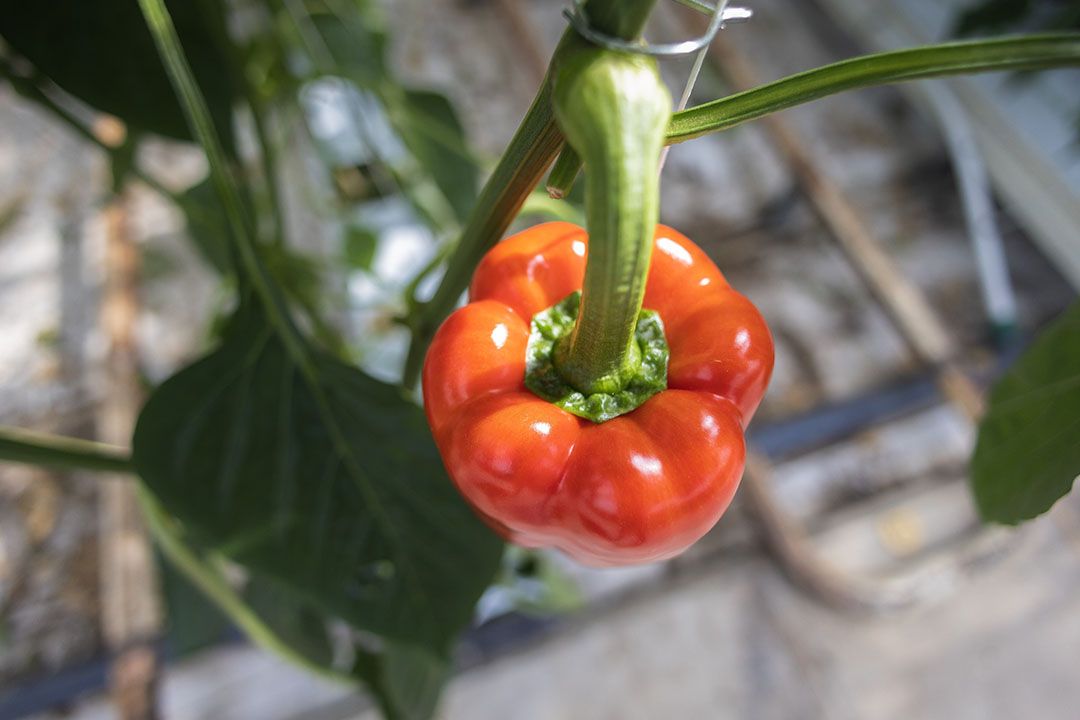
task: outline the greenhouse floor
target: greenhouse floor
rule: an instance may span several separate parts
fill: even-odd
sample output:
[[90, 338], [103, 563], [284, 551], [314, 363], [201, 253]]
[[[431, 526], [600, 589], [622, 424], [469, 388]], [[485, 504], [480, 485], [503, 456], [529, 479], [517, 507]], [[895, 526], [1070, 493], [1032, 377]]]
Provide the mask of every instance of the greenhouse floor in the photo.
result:
[[[914, 718], [1005, 720], [1035, 716], [1052, 720], [1071, 720], [1080, 704], [1080, 686], [1075, 681], [1076, 648], [1080, 646], [1080, 503], [1074, 497], [1012, 539], [1005, 555], [953, 589], [945, 598], [916, 609], [873, 617], [853, 617], [835, 612], [795, 590], [760, 553], [750, 551], [711, 561], [672, 580], [648, 583], [614, 601], [562, 621], [550, 635], [465, 672], [451, 681], [439, 717], [449, 720], [505, 720], [703, 718], [817, 718], [895, 720]], [[168, 669], [162, 686], [163, 714], [171, 720], [335, 720], [376, 718], [361, 699], [245, 645], [209, 652]], [[111, 709], [100, 700], [62, 717], [86, 720], [112, 718]]]

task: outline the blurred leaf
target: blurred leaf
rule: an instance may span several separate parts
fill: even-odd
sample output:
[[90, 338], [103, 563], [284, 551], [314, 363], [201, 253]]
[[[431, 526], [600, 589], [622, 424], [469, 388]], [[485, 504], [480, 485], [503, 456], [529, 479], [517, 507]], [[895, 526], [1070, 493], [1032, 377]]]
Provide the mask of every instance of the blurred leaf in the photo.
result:
[[427, 170], [454, 210], [460, 224], [464, 222], [476, 199], [479, 181], [479, 170], [468, 151], [464, 130], [450, 101], [443, 95], [428, 91], [406, 89], [400, 96], [400, 101], [395, 99], [383, 100], [388, 103], [391, 122], [414, 158]]
[[220, 274], [226, 274], [232, 270], [228, 250], [230, 229], [222, 206], [209, 177], [201, 182], [189, 188], [180, 195], [180, 205], [186, 217], [189, 236], [208, 264]]
[[140, 416], [133, 443], [133, 457], [142, 479], [199, 543], [271, 578], [320, 610], [393, 641], [422, 645], [441, 655], [470, 618], [474, 604], [496, 571], [501, 543], [477, 520], [450, 484], [419, 409], [394, 388], [313, 350], [313, 366], [306, 371], [297, 366], [259, 311], [249, 308], [238, 314], [220, 349], [170, 379], [153, 395]]
[[[317, 260], [283, 245], [263, 243], [256, 248], [270, 275], [289, 300], [304, 313], [310, 322], [315, 336], [325, 348], [337, 354], [344, 353], [345, 343], [339, 332], [322, 318], [324, 287], [321, 265]], [[228, 248], [230, 228], [222, 205], [209, 178], [186, 190], [180, 197], [180, 204], [187, 218], [188, 234], [208, 264], [220, 274], [226, 275], [232, 272]]]
[[351, 226], [346, 228], [344, 243], [344, 251], [346, 262], [350, 268], [359, 270], [370, 271], [378, 245], [378, 237], [373, 230], [363, 227]]
[[322, 14], [313, 15], [310, 19], [331, 55], [338, 71], [364, 89], [374, 90], [387, 79], [388, 70], [384, 60], [386, 49], [386, 36], [382, 19], [374, 12], [367, 9], [368, 3], [358, 2], [345, 6], [350, 12], [349, 16]]
[[318, 260], [310, 256], [282, 245], [268, 244], [259, 246], [259, 254], [270, 274], [288, 298], [312, 314], [317, 314], [320, 302], [320, 295], [323, 290], [322, 269]]
[[229, 619], [219, 607], [208, 599], [186, 576], [170, 563], [164, 561], [159, 563], [162, 592], [166, 607], [166, 633], [172, 649], [180, 657], [207, 647], [220, 640], [229, 626]]
[[[450, 101], [443, 95], [427, 90], [406, 88], [397, 83], [385, 64], [385, 35], [380, 22], [372, 19], [373, 13], [362, 10], [368, 3], [362, 3], [356, 14], [315, 15], [311, 20], [333, 58], [335, 68], [321, 67], [322, 72], [338, 72], [361, 88], [374, 94], [385, 109], [387, 117], [395, 132], [422, 170], [417, 179], [432, 179], [459, 223], [463, 222], [476, 199], [479, 183], [479, 168], [468, 147], [463, 127]], [[426, 215], [437, 217], [439, 213], [420, 207]]]
[[[178, 139], [192, 140], [182, 110], [169, 82], [137, 3], [132, 0], [51, 0], [21, 3], [0, 14], [0, 37], [61, 88], [99, 110], [118, 116], [133, 130], [143, 130]], [[206, 97], [217, 129], [228, 149], [232, 147], [232, 93], [227, 60], [217, 41], [224, 36], [223, 21], [218, 12], [205, 12], [206, 7], [218, 7], [213, 3], [170, 0], [167, 4], [198, 83]]]
[[1014, 366], [993, 388], [987, 412], [980, 425], [971, 469], [974, 495], [983, 519], [1008, 524], [1016, 524], [1045, 512], [1060, 498], [1069, 492], [1080, 472], [1080, 303], [1076, 303], [1044, 331]]
[[[315, 607], [256, 575], [250, 576], [242, 595], [223, 575], [220, 558], [197, 548], [178, 522], [145, 490], [140, 494], [143, 509], [158, 546], [171, 563], [164, 566], [174, 579], [187, 583], [184, 594], [176, 596], [177, 601], [189, 602], [200, 611], [220, 608], [222, 623], [227, 618], [244, 631], [252, 641], [310, 671], [322, 676], [354, 684], [366, 684], [390, 719], [408, 717], [397, 708], [407, 706], [407, 698], [394, 697], [400, 692], [397, 684], [389, 681], [401, 670], [388, 671], [403, 666], [411, 677], [424, 678], [433, 664], [445, 666], [445, 662], [422, 653], [413, 660], [415, 653], [407, 650], [399, 657], [394, 651], [398, 646], [390, 644], [379, 653], [372, 653], [356, 647], [357, 661], [349, 673], [335, 663], [334, 645], [329, 634], [329, 623], [338, 618], [323, 614]], [[193, 629], [202, 632], [202, 641], [212, 641], [211, 626]], [[425, 702], [433, 706], [441, 687], [425, 690], [436, 697]], [[169, 604], [170, 625], [176, 610], [186, 610]], [[210, 618], [206, 616], [199, 619], [209, 622]], [[207, 605], [210, 598], [215, 606]]]
[[352, 672], [363, 678], [375, 689], [375, 695], [385, 716], [394, 720], [425, 720], [433, 715], [443, 686], [449, 676], [450, 664], [446, 659], [416, 647], [391, 643], [377, 654], [359, 652]]
[[298, 601], [296, 597], [282, 590], [270, 581], [255, 574], [243, 588], [243, 597], [257, 616], [285, 643], [312, 663], [328, 668], [332, 668], [334, 652], [330, 639], [327, 618], [312, 605]]
[[[244, 603], [254, 619], [266, 626], [266, 630], [309, 662], [330, 669], [333, 658], [333, 649], [329, 639], [326, 619], [310, 606], [303, 604], [262, 577], [255, 575], [244, 582], [242, 591], [233, 590], [237, 601]], [[225, 609], [215, 603], [178, 567], [167, 561], [160, 564], [163, 592], [167, 607], [167, 632], [173, 650], [181, 656], [206, 648], [223, 639], [232, 622]], [[228, 586], [227, 582], [215, 567], [212, 559], [192, 546], [189, 550], [203, 572], [212, 575], [217, 583]]]

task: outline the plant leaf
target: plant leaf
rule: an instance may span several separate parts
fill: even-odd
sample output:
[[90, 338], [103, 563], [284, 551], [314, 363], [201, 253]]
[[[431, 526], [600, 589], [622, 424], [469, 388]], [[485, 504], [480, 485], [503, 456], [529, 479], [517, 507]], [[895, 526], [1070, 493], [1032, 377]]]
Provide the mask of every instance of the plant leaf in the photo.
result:
[[[0, 37], [61, 88], [97, 109], [118, 116], [132, 128], [188, 141], [193, 139], [137, 3], [130, 0], [51, 0], [47, 2], [25, 3], [0, 14]], [[224, 36], [223, 20], [218, 13], [205, 12], [204, 3], [187, 0], [169, 0], [168, 5], [192, 68], [208, 101], [218, 131], [228, 148], [232, 147], [232, 110], [233, 94], [227, 60], [216, 39]]]
[[220, 274], [226, 274], [232, 270], [229, 254], [229, 236], [230, 230], [227, 217], [209, 177], [182, 192], [178, 203], [186, 216], [188, 235], [206, 262]]
[[195, 542], [262, 573], [320, 610], [395, 642], [419, 644], [441, 654], [470, 619], [474, 604], [496, 572], [501, 545], [470, 511], [449, 482], [419, 409], [392, 387], [312, 350], [314, 376], [302, 372], [258, 310], [248, 307], [237, 315], [220, 349], [171, 378], [156, 391], [141, 414], [133, 441], [133, 461], [151, 492], [181, 521]]
[[[311, 605], [300, 600], [258, 575], [250, 576], [242, 594], [223, 575], [220, 558], [196, 546], [176, 521], [144, 489], [140, 496], [149, 526], [164, 556], [170, 561], [164, 568], [174, 570], [173, 577], [188, 583], [183, 599], [203, 604], [211, 597], [222, 613], [259, 645], [318, 675], [353, 684], [366, 683], [389, 719], [430, 717], [449, 668], [448, 662], [430, 653], [394, 643], [384, 643], [380, 652], [371, 652], [355, 645], [356, 660], [351, 668], [340, 668], [334, 657], [334, 646], [328, 633], [329, 623], [339, 618], [324, 615]], [[400, 677], [411, 678], [414, 684], [400, 682]], [[196, 595], [196, 587], [206, 596]]]
[[312, 15], [311, 21], [332, 57], [334, 66], [319, 68], [323, 72], [339, 73], [358, 87], [375, 95], [384, 108], [387, 118], [395, 133], [423, 172], [400, 172], [401, 168], [393, 168], [402, 184], [422, 186], [406, 188], [411, 200], [424, 213], [438, 218], [439, 213], [430, 211], [423, 196], [425, 182], [433, 182], [458, 224], [463, 223], [476, 199], [479, 185], [479, 167], [468, 146], [463, 126], [449, 100], [437, 92], [402, 87], [393, 77], [385, 62], [386, 37], [381, 24], [365, 2], [345, 13]]
[[282, 591], [275, 583], [255, 574], [243, 588], [243, 597], [257, 617], [294, 651], [312, 663], [325, 668], [332, 668], [334, 652], [329, 633], [327, 617], [318, 611], [313, 605], [299, 601], [291, 594]]
[[229, 625], [229, 620], [221, 608], [209, 599], [173, 564], [163, 559], [159, 564], [162, 593], [166, 606], [166, 632], [172, 651], [181, 657], [211, 645], [221, 639]]
[[439, 93], [424, 90], [406, 89], [399, 95], [384, 97], [392, 124], [413, 157], [430, 175], [454, 211], [459, 223], [464, 223], [477, 197], [480, 172], [469, 152], [463, 127], [450, 101]]
[[372, 689], [383, 713], [389, 720], [425, 720], [433, 716], [442, 688], [450, 674], [450, 664], [447, 659], [414, 646], [390, 643], [378, 653], [358, 652], [352, 673], [365, 680]]
[[971, 468], [974, 494], [979, 511], [985, 520], [1014, 525], [1045, 512], [1060, 498], [1069, 492], [1080, 472], [1080, 303], [1076, 303], [1042, 333], [1032, 346], [993, 388], [987, 413], [981, 422]]
[[370, 271], [378, 245], [378, 237], [374, 231], [366, 227], [350, 226], [345, 229], [344, 248], [344, 257], [349, 268]]

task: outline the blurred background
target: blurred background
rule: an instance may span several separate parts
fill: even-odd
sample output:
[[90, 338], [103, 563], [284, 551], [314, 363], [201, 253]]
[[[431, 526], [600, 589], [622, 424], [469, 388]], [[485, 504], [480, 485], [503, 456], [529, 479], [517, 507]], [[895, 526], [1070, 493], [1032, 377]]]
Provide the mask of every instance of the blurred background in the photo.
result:
[[[1080, 70], [981, 75], [844, 94], [672, 148], [663, 176], [662, 219], [698, 242], [767, 318], [776, 340], [777, 371], [749, 435], [753, 457], [734, 507], [711, 534], [675, 561], [631, 569], [589, 571], [555, 554], [511, 550], [462, 642], [439, 715], [448, 718], [1075, 718], [1080, 707], [1080, 499], [1068, 496], [1047, 515], [1015, 531], [979, 525], [967, 485], [967, 464], [983, 390], [1040, 329], [1075, 299], [1080, 285]], [[409, 334], [394, 322], [416, 273], [437, 261], [535, 94], [565, 23], [560, 0], [403, 0], [321, 4], [235, 0], [223, 16], [249, 96], [230, 139], [262, 188], [256, 215], [284, 237], [268, 264], [313, 333], [381, 380], [398, 380]], [[142, 135], [39, 78], [25, 61], [41, 43], [12, 3], [2, 10], [5, 76], [0, 97], [0, 423], [126, 444], [143, 394], [210, 346], [233, 301], [223, 275], [224, 227], [201, 150], [181, 140]], [[252, 645], [168, 565], [158, 562], [117, 479], [0, 463], [0, 718], [105, 718], [120, 712], [107, 690], [118, 672], [155, 685], [164, 718], [303, 720], [375, 717], [371, 704], [357, 689], [326, 681]], [[752, 3], [753, 20], [727, 28], [713, 44], [690, 104], [853, 55], [977, 34], [1076, 26], [1077, 3], [949, 0], [775, 0]], [[707, 18], [665, 0], [650, 20], [649, 39], [672, 40], [701, 34]], [[116, 102], [153, 115], [158, 99], [105, 57], [98, 72], [118, 74]], [[580, 196], [560, 204], [537, 192], [515, 227], [553, 218], [581, 220]], [[132, 633], [151, 636], [164, 661], [148, 670], [115, 662]], [[662, 64], [676, 97], [691, 68], [689, 58]], [[98, 31], [68, 8], [55, 21], [76, 35]]]

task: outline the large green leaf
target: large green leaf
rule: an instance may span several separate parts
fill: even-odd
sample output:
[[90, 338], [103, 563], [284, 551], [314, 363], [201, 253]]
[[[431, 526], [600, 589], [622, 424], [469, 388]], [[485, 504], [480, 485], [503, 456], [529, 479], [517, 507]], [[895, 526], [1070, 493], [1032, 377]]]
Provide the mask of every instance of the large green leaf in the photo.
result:
[[329, 633], [328, 618], [311, 603], [304, 602], [293, 595], [282, 591], [276, 584], [258, 575], [253, 575], [243, 588], [243, 598], [253, 612], [271, 631], [294, 651], [311, 663], [326, 668], [333, 666], [334, 650]]
[[226, 274], [232, 270], [229, 254], [229, 234], [230, 230], [227, 217], [210, 179], [206, 179], [192, 186], [179, 195], [179, 204], [186, 217], [188, 234], [205, 261], [220, 274]]
[[450, 663], [444, 658], [418, 647], [389, 643], [378, 654], [359, 652], [353, 670], [354, 675], [364, 678], [373, 690], [380, 707], [387, 718], [400, 718], [404, 720], [425, 720], [433, 715], [443, 686], [449, 677]]
[[[48, 0], [44, 2], [18, 2], [0, 14], [0, 35], [7, 44], [63, 89], [96, 108], [120, 117], [132, 128], [186, 140], [192, 137], [137, 3], [133, 0]], [[233, 91], [230, 84], [227, 60], [220, 46], [224, 31], [218, 3], [169, 0], [168, 5], [192, 68], [210, 107], [219, 133], [230, 147]]]
[[1046, 330], [1016, 364], [996, 385], [991, 393], [988, 410], [981, 423], [971, 469], [975, 498], [981, 515], [987, 520], [1010, 524], [1016, 524], [1045, 512], [1060, 498], [1069, 492], [1080, 472], [1080, 303], [1076, 303]]
[[[243, 583], [242, 590], [234, 590], [236, 603], [246, 606], [247, 620], [260, 623], [265, 633], [270, 633], [308, 663], [328, 669], [332, 668], [333, 652], [328, 633], [327, 619], [310, 604], [302, 602], [259, 575], [253, 575]], [[222, 640], [232, 620], [240, 624], [241, 618], [230, 618], [227, 607], [211, 600], [183, 570], [170, 562], [161, 562], [162, 589], [167, 606], [167, 631], [172, 651], [182, 656], [202, 649]], [[230, 587], [209, 555], [198, 550], [189, 542], [190, 560], [200, 565], [199, 571], [223, 587]]]
[[[141, 495], [143, 509], [154, 537], [169, 563], [164, 566], [174, 582], [183, 583], [183, 593], [171, 599], [196, 604], [205, 615], [194, 629], [197, 634], [188, 638], [205, 642], [217, 639], [227, 617], [256, 643], [317, 674], [339, 681], [366, 684], [389, 720], [426, 720], [433, 712], [449, 670], [448, 659], [418, 647], [383, 641], [375, 651], [357, 645], [353, 647], [355, 659], [351, 667], [343, 667], [336, 657], [345, 637], [331, 643], [329, 623], [339, 618], [323, 614], [311, 604], [290, 593], [281, 592], [280, 588], [265, 578], [249, 571], [242, 591], [225, 578], [220, 557], [197, 546], [181, 527], [145, 490]], [[170, 624], [174, 610], [184, 610], [170, 605]], [[206, 606], [208, 598], [214, 600], [214, 606]], [[210, 613], [217, 625], [209, 625]]]
[[421, 645], [441, 654], [471, 617], [473, 605], [495, 574], [501, 545], [464, 504], [447, 478], [420, 411], [394, 387], [377, 382], [355, 369], [312, 350], [312, 367], [304, 373], [257, 310], [246, 309], [235, 320], [220, 349], [171, 378], [154, 393], [140, 417], [133, 442], [134, 463], [147, 486], [201, 546], [219, 552], [277, 582], [323, 611], [393, 641]]
[[162, 596], [166, 606], [166, 634], [172, 651], [180, 657], [210, 646], [222, 639], [229, 625], [229, 621], [223, 610], [196, 587], [191, 580], [170, 562], [163, 560], [159, 564], [159, 571]]

